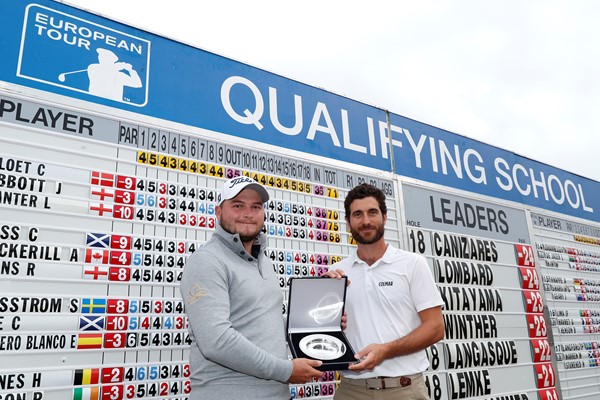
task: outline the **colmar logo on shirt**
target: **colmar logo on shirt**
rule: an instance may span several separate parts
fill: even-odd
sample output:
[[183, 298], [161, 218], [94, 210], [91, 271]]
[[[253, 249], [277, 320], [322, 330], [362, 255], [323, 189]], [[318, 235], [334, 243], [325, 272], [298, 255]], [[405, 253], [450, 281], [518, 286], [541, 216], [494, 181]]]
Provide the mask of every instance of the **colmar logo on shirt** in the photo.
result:
[[392, 281], [383, 281], [378, 283], [378, 286], [382, 287], [387, 286], [391, 286], [389, 287], [393, 286], [394, 282]]

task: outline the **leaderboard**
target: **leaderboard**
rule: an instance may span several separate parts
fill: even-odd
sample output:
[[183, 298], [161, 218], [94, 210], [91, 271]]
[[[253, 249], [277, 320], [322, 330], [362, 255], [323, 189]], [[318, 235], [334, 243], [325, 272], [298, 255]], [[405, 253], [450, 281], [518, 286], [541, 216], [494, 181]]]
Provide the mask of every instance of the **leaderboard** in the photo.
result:
[[526, 211], [418, 186], [404, 185], [402, 189], [407, 230], [408, 250], [426, 256], [444, 303], [445, 338], [429, 348], [430, 368], [426, 375], [426, 382], [431, 399], [533, 399], [554, 400], [559, 398], [556, 386], [556, 372], [551, 362], [552, 350], [548, 337], [548, 328], [543, 313], [543, 300], [540, 290], [541, 283], [529, 234]]
[[[288, 287], [291, 277], [318, 276], [355, 250], [344, 219], [343, 199], [350, 188], [365, 181], [383, 189], [388, 197], [389, 223], [387, 234], [391, 243], [400, 246], [396, 180], [338, 168], [221, 141], [214, 134], [209, 138], [190, 133], [166, 131], [154, 127], [95, 116], [12, 97], [1, 98], [7, 108], [20, 110], [18, 118], [6, 112], [0, 122], [0, 261], [0, 357], [0, 391], [15, 398], [38, 399], [107, 399], [186, 398], [190, 391], [188, 353], [190, 341], [187, 316], [178, 288], [186, 258], [209, 239], [217, 223], [214, 212], [223, 180], [240, 175], [252, 177], [266, 186], [272, 197], [266, 204], [265, 232], [268, 237], [267, 257], [271, 259], [286, 301], [282, 305], [282, 317], [286, 316]], [[45, 115], [69, 115], [70, 120], [79, 121], [101, 140], [92, 140], [72, 131], [68, 124], [31, 128], [27, 115], [40, 115], [41, 109]], [[330, 371], [319, 382], [289, 387], [294, 398], [319, 398], [332, 396], [339, 376]]]
[[549, 332], [552, 336], [556, 355], [561, 391], [566, 398], [591, 398], [598, 395], [597, 380], [600, 359], [600, 227], [546, 213], [531, 213], [531, 219], [535, 241], [535, 250], [540, 261], [540, 283], [543, 287], [546, 310], [550, 321]]

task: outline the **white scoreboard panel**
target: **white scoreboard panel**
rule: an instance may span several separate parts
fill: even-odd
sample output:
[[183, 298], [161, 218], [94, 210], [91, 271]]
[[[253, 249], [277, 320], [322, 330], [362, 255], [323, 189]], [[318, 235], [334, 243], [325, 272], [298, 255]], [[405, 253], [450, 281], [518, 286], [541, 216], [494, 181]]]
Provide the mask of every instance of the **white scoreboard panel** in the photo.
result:
[[[348, 190], [364, 181], [382, 188], [387, 194], [389, 225], [385, 235], [390, 242], [400, 247], [400, 237], [395, 184], [392, 178], [378, 177], [239, 145], [228, 144], [216, 134], [202, 137], [193, 133], [167, 131], [145, 124], [121, 121], [1, 95], [2, 104], [14, 104], [19, 114], [5, 112], [0, 120], [0, 294], [0, 374], [3, 393], [30, 399], [100, 398], [113, 400], [139, 398], [184, 398], [189, 394], [188, 325], [178, 287], [186, 257], [209, 238], [216, 224], [215, 213], [219, 189], [225, 179], [243, 174], [265, 184], [272, 196], [266, 206], [267, 256], [271, 259], [286, 300], [290, 277], [318, 276], [354, 250], [344, 219], [343, 200]], [[89, 128], [101, 132], [99, 141], [80, 137], [67, 130], [30, 128], [24, 120], [41, 111], [50, 115], [67, 115], [74, 121], [86, 121]], [[328, 372], [320, 382], [290, 387], [293, 398], [328, 398], [335, 392], [336, 373]], [[288, 307], [285, 301], [282, 307], [284, 317]]]
[[408, 250], [425, 256], [444, 301], [445, 339], [429, 348], [430, 369], [426, 375], [430, 397], [434, 400], [445, 399], [494, 399], [498, 398], [527, 399], [556, 399], [556, 374], [551, 362], [552, 349], [549, 343], [538, 274], [535, 268], [534, 252], [530, 240], [525, 210], [412, 184], [402, 184], [402, 193]]
[[531, 213], [531, 220], [535, 242], [536, 255], [539, 261], [540, 279], [544, 294], [544, 301], [550, 321], [549, 331], [551, 335], [557, 362], [557, 371], [563, 399], [598, 399], [598, 384], [600, 375], [600, 226], [554, 215], [541, 213]]

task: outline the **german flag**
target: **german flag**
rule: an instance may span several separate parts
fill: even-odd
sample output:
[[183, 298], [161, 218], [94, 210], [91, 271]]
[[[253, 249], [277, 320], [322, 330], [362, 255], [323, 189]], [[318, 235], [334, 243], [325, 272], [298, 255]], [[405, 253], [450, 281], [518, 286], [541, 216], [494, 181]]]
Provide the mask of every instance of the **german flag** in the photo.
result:
[[78, 335], [77, 346], [78, 349], [93, 349], [102, 347], [102, 333], [86, 334], [81, 333]]
[[79, 369], [75, 370], [74, 380], [73, 384], [78, 386], [80, 385], [99, 384], [100, 369], [96, 368], [97, 369]]
[[100, 387], [87, 387], [85, 388], [74, 388], [73, 395], [73, 400], [99, 400], [100, 392]]

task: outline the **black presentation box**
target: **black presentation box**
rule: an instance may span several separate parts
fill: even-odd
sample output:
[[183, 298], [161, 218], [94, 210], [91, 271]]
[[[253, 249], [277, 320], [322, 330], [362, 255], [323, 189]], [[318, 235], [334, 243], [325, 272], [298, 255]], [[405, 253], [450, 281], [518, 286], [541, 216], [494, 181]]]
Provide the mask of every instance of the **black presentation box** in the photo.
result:
[[354, 357], [354, 351], [348, 342], [341, 328], [341, 320], [344, 312], [347, 278], [337, 279], [325, 277], [310, 277], [306, 278], [290, 278], [287, 323], [287, 340], [293, 358], [306, 358], [322, 360], [323, 364], [318, 369], [322, 371], [341, 370], [346, 370], [350, 364], [358, 362]]

